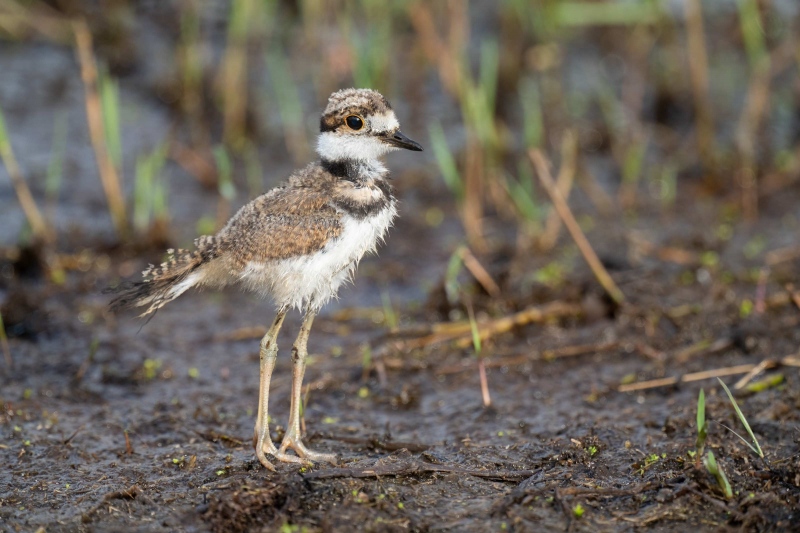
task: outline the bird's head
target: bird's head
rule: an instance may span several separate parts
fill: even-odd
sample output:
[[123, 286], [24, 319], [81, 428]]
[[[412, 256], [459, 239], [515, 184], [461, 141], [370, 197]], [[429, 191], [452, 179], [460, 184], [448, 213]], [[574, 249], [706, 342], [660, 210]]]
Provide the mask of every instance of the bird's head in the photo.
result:
[[317, 151], [322, 159], [330, 161], [359, 160], [374, 160], [388, 152], [400, 148], [416, 151], [422, 151], [421, 145], [407, 137], [400, 131], [398, 121], [389, 103], [383, 95], [371, 89], [345, 89], [333, 93], [330, 97], [321, 118]]

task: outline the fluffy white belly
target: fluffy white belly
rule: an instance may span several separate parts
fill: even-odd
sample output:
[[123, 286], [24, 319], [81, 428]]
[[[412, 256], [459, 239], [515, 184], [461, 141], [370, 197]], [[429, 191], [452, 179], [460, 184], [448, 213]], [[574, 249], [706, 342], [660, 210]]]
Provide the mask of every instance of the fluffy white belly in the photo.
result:
[[342, 219], [343, 231], [337, 238], [330, 241], [321, 250], [309, 255], [265, 263], [259, 262], [249, 262], [240, 276], [241, 281], [252, 290], [272, 298], [278, 307], [289, 306], [301, 309], [308, 307], [318, 309], [335, 296], [340, 285], [351, 277], [358, 263], [365, 253], [374, 252], [378, 243], [382, 241], [396, 214], [396, 209], [393, 203], [377, 214], [360, 220], [346, 214]]

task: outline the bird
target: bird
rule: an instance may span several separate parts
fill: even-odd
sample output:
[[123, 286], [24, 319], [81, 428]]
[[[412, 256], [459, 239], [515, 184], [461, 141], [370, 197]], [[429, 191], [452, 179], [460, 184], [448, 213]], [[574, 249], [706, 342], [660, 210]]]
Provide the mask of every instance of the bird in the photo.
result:
[[[424, 147], [401, 132], [397, 118], [388, 100], [376, 90], [348, 88], [331, 93], [320, 119], [320, 131], [316, 148], [319, 159], [292, 173], [286, 181], [246, 204], [213, 236], [205, 235], [196, 239], [192, 250], [168, 250], [166, 261], [159, 266], [149, 265], [140, 281], [121, 283], [116, 290], [118, 294], [109, 304], [112, 311], [144, 307], [143, 317], [148, 316], [192, 288], [219, 288], [233, 284], [273, 301], [276, 309], [275, 318], [260, 342], [260, 379], [258, 405], [253, 441], [257, 460], [267, 469], [275, 471], [275, 467], [266, 456], [270, 455], [279, 461], [306, 465], [321, 461], [336, 464], [336, 454], [311, 451], [303, 442], [300, 428], [302, 383], [306, 366], [308, 337], [315, 317], [330, 299], [336, 297], [341, 284], [351, 279], [361, 258], [382, 243], [397, 214], [397, 202], [381, 156], [398, 149], [422, 151]], [[278, 353], [277, 336], [289, 310], [299, 310], [304, 317], [291, 350], [292, 379], [289, 421], [280, 446], [276, 447], [269, 434], [268, 417], [270, 383]]]

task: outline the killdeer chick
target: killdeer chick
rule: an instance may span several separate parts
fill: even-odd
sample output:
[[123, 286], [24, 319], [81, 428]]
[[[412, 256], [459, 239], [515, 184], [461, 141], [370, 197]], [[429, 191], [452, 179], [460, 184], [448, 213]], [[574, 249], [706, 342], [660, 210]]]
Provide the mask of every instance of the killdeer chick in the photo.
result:
[[[145, 271], [143, 281], [127, 285], [111, 303], [111, 310], [147, 306], [142, 316], [151, 314], [192, 287], [220, 287], [235, 283], [274, 301], [278, 313], [260, 344], [260, 386], [257, 418], [254, 431], [254, 444], [257, 457], [264, 467], [275, 470], [265, 455], [270, 454], [280, 461], [302, 463], [313, 461], [335, 462], [335, 455], [311, 451], [302, 443], [300, 427], [302, 383], [306, 364], [308, 336], [315, 316], [327, 301], [334, 297], [342, 283], [350, 278], [363, 254], [374, 251], [396, 217], [396, 203], [381, 156], [399, 148], [421, 152], [421, 145], [402, 134], [389, 102], [378, 92], [367, 89], [345, 89], [332, 94], [322, 116], [317, 150], [320, 160], [294, 172], [284, 184], [255, 199], [240, 209], [216, 236], [203, 236], [196, 240], [194, 250], [169, 251], [169, 261]], [[268, 428], [268, 406], [270, 382], [278, 352], [277, 336], [288, 310], [293, 308], [303, 311], [304, 319], [292, 349], [293, 375], [288, 428], [279, 449], [272, 443]], [[286, 453], [291, 448], [297, 455]]]

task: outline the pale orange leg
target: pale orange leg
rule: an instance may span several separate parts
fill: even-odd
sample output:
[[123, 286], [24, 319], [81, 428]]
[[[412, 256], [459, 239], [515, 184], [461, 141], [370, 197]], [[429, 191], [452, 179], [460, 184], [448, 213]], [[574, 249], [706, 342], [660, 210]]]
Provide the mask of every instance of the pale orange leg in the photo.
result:
[[[322, 453], [309, 450], [302, 442], [300, 425], [302, 393], [302, 385], [306, 364], [308, 336], [316, 313], [309, 309], [305, 316], [299, 333], [292, 350], [293, 369], [290, 417], [287, 430], [279, 450], [273, 454], [277, 459], [285, 461], [295, 461], [301, 458], [307, 461], [322, 461], [336, 464], [336, 455], [331, 453]], [[288, 447], [296, 452], [297, 456], [286, 454]]]
[[[257, 419], [254, 431], [254, 446], [258, 460], [268, 470], [276, 471], [271, 462], [267, 460], [265, 454], [276, 455], [277, 449], [270, 438], [268, 422], [268, 407], [270, 383], [278, 352], [277, 337], [286, 314], [286, 309], [280, 309], [270, 329], [262, 339], [260, 345], [260, 384]], [[301, 462], [295, 456], [296, 462]]]

